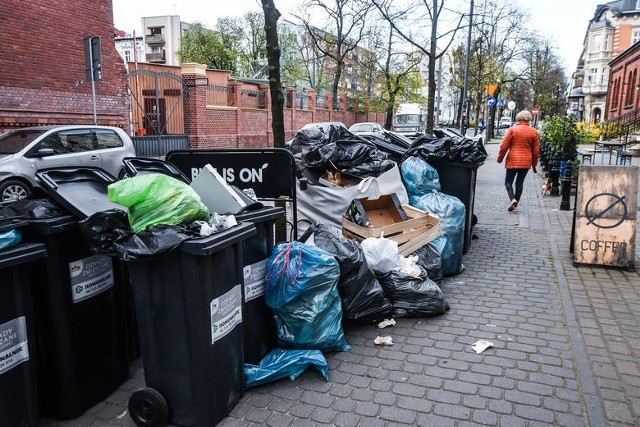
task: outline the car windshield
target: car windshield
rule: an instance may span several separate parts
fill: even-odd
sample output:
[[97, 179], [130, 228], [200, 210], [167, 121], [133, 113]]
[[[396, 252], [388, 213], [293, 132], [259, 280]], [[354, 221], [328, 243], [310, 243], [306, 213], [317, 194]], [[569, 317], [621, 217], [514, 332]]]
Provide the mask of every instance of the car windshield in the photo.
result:
[[37, 138], [46, 132], [46, 130], [38, 129], [20, 129], [16, 130], [13, 130], [0, 135], [0, 155], [5, 154], [16, 154]]
[[396, 115], [396, 123], [399, 124], [418, 124], [419, 122], [419, 115], [415, 114], [399, 114], [401, 115]]

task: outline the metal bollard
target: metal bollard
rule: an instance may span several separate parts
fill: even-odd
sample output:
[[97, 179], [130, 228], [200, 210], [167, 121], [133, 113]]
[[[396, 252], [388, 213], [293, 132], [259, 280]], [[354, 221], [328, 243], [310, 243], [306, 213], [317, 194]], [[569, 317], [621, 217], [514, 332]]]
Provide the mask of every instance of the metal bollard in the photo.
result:
[[570, 197], [572, 181], [572, 171], [573, 167], [571, 161], [567, 161], [565, 173], [562, 178], [562, 186], [561, 190], [562, 198], [560, 206], [560, 210], [571, 210], [570, 203]]
[[550, 192], [550, 196], [560, 196], [560, 182], [559, 184], [560, 176], [560, 163], [559, 156], [556, 152], [550, 160], [550, 167], [549, 178], [552, 186]]

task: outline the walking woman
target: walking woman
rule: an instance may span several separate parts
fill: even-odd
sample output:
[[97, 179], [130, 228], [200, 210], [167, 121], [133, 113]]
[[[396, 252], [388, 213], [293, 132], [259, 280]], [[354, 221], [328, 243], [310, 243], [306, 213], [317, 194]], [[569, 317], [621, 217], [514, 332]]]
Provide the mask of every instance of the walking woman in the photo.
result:
[[[506, 157], [505, 165], [506, 169], [505, 186], [510, 200], [508, 211], [512, 212], [516, 210], [523, 190], [523, 183], [529, 168], [537, 166], [540, 149], [540, 143], [537, 131], [528, 124], [532, 118], [531, 112], [524, 110], [516, 115], [517, 124], [508, 130], [501, 144], [497, 158], [497, 163], [502, 163], [502, 160]], [[513, 186], [515, 178], [515, 193]]]

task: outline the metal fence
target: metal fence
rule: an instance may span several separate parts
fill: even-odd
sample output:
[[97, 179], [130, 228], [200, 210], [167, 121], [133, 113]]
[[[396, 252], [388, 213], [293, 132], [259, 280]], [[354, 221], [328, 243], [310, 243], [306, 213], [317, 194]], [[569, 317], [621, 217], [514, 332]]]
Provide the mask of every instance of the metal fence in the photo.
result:
[[244, 107], [260, 109], [266, 109], [266, 98], [264, 90], [257, 90], [241, 89], [241, 105]]
[[316, 97], [316, 108], [327, 109], [331, 106], [329, 106], [327, 104], [327, 96], [318, 94]]
[[303, 92], [304, 93], [297, 93], [296, 96], [296, 108], [304, 110], [308, 109], [308, 96], [307, 94]]
[[150, 136], [135, 136], [130, 139], [132, 139], [137, 156], [144, 157], [151, 157], [164, 158], [169, 151], [176, 150], [182, 150], [189, 149], [189, 143], [187, 135], [154, 135]]
[[233, 106], [233, 95], [235, 90], [234, 86], [224, 86], [209, 84], [206, 88], [206, 105], [225, 106]]

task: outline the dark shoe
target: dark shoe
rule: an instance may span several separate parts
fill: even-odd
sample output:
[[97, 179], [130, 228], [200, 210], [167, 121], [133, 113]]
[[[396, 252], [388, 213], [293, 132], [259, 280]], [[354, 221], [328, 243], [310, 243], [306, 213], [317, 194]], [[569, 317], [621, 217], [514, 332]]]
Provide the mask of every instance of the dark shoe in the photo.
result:
[[512, 211], [516, 210], [518, 202], [514, 199], [513, 198], [508, 208], [509, 213], [510, 212], [514, 212]]

